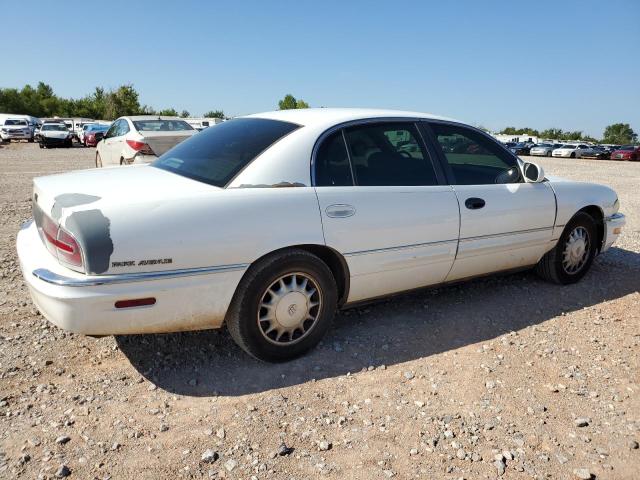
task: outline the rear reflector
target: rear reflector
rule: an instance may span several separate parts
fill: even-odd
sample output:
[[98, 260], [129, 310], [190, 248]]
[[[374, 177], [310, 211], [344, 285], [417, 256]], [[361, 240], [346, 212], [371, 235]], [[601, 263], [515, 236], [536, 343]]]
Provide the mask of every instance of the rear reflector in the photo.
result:
[[131, 308], [136, 307], [153, 305], [156, 303], [156, 299], [153, 296], [148, 298], [135, 299], [127, 300], [123, 300], [115, 302], [115, 308]]

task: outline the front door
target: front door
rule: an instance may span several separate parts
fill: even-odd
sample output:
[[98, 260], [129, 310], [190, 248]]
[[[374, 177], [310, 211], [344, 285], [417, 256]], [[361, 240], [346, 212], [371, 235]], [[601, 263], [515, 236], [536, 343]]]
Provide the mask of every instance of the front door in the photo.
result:
[[381, 122], [352, 125], [331, 134], [322, 141], [315, 157], [315, 181], [326, 244], [341, 253], [346, 259], [350, 272], [350, 292], [347, 301], [351, 302], [442, 282], [452, 266], [458, 241], [459, 213], [456, 196], [451, 187], [440, 184], [417, 127], [413, 122]]
[[446, 280], [450, 281], [496, 271], [522, 267], [535, 264], [550, 247], [555, 219], [555, 195], [547, 183], [524, 183], [518, 160], [495, 141], [482, 133], [473, 129], [444, 122], [429, 122], [432, 136], [440, 149], [439, 153], [460, 205], [460, 240], [457, 254], [453, 267]]

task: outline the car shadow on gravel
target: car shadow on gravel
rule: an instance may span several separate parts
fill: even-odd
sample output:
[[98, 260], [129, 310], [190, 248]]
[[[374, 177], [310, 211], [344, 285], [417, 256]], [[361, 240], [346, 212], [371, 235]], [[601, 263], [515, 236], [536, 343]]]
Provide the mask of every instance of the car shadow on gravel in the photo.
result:
[[240, 395], [270, 390], [360, 371], [369, 367], [387, 366], [430, 356], [471, 344], [490, 341], [505, 334], [539, 324], [559, 315], [622, 297], [640, 290], [640, 253], [613, 248], [597, 259], [588, 275], [578, 284], [561, 287], [544, 282], [530, 272], [485, 278], [457, 285], [422, 291], [395, 297], [367, 306], [343, 311], [337, 315], [333, 327], [321, 345], [302, 358], [284, 364], [266, 364], [250, 358], [235, 345], [225, 330], [151, 335], [117, 336], [116, 340], [120, 349], [139, 373], [162, 389], [176, 394], [193, 396]]

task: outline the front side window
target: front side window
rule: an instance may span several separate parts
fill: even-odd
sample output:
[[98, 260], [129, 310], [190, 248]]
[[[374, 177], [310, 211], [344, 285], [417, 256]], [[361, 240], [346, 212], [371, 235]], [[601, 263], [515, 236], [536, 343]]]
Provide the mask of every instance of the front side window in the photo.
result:
[[390, 122], [353, 126], [344, 130], [351, 158], [351, 163], [357, 186], [418, 186], [437, 185], [436, 175], [427, 153], [419, 140], [419, 134], [414, 123], [406, 122]]
[[120, 119], [116, 135], [118, 136], [122, 136], [128, 133], [130, 130], [128, 122], [126, 119]]
[[259, 118], [240, 118], [224, 122], [214, 128], [209, 128], [177, 145], [151, 164], [155, 167], [199, 181], [220, 187], [226, 186], [239, 172], [264, 151], [283, 137], [299, 128], [299, 125], [288, 122]]
[[316, 186], [349, 186], [353, 185], [353, 181], [349, 159], [342, 134], [342, 131], [337, 131], [327, 137], [322, 143], [317, 153], [315, 160], [316, 177], [315, 182]]
[[520, 181], [521, 175], [516, 159], [507, 152], [496, 142], [473, 130], [455, 125], [432, 123], [431, 127], [449, 166], [453, 176], [454, 184], [463, 185], [474, 185], [504, 183], [516, 183]]

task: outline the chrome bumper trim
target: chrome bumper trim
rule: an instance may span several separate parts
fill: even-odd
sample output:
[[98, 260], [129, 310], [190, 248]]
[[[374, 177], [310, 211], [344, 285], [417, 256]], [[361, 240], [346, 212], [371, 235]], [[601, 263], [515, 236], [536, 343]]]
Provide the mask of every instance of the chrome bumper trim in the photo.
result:
[[174, 270], [155, 272], [133, 273], [128, 273], [80, 278], [72, 278], [57, 274], [46, 269], [36, 269], [31, 273], [37, 278], [45, 282], [59, 286], [78, 287], [96, 286], [168, 279], [180, 277], [211, 274], [244, 270], [248, 268], [249, 264], [233, 264], [227, 265]]

